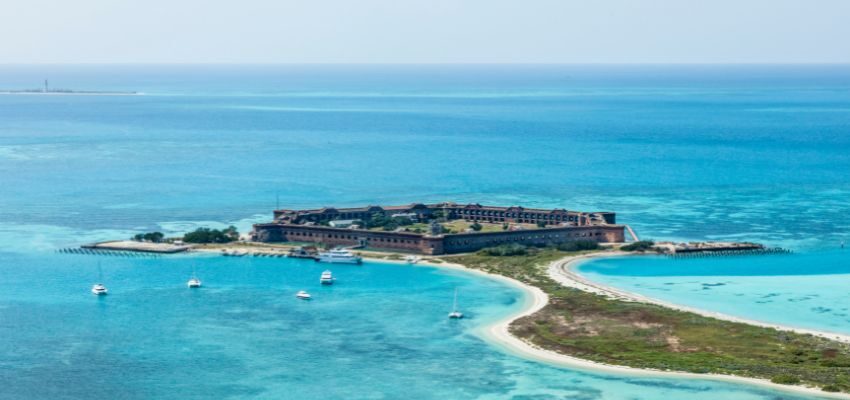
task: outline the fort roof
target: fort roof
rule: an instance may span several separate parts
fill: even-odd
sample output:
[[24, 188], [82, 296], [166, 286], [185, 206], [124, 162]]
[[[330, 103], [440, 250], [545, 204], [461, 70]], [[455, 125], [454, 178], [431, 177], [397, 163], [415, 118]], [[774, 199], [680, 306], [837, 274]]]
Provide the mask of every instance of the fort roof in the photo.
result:
[[[402, 211], [432, 209], [454, 209], [481, 210], [505, 212], [519, 212], [542, 213], [555, 214], [582, 213], [577, 211], [569, 211], [563, 208], [548, 209], [536, 208], [528, 208], [520, 206], [511, 206], [507, 207], [483, 205], [479, 203], [470, 203], [462, 205], [452, 202], [445, 202], [433, 204], [414, 203], [406, 205], [383, 206], [375, 205], [371, 205], [360, 207], [349, 207], [345, 208], [329, 207], [325, 207], [318, 209], [308, 209], [302, 210], [282, 209], [274, 211], [277, 214], [321, 214], [344, 213], [378, 212], [385, 211]], [[611, 212], [593, 212], [596, 214], [607, 214]]]

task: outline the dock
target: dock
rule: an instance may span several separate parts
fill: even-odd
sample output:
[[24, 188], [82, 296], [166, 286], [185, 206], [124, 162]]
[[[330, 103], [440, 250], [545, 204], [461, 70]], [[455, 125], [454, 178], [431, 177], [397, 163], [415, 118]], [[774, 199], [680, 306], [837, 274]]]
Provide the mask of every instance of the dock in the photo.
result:
[[671, 257], [678, 258], [694, 258], [714, 256], [762, 255], [775, 254], [788, 254], [793, 253], [789, 250], [781, 248], [773, 248], [767, 247], [761, 244], [748, 242], [691, 242], [685, 243], [662, 242], [654, 244], [656, 248], [663, 249], [665, 254]]
[[86, 249], [101, 250], [124, 251], [149, 253], [170, 254], [185, 252], [193, 247], [189, 245], [178, 245], [170, 243], [162, 243], [142, 242], [127, 240], [121, 241], [109, 241], [83, 245], [80, 247]]

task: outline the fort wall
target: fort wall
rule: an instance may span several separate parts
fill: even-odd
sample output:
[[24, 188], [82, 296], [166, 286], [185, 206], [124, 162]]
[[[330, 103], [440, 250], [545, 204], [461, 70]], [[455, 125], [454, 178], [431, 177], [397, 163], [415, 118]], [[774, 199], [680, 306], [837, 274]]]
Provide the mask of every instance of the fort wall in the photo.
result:
[[571, 226], [499, 232], [449, 234], [434, 236], [408, 232], [391, 232], [354, 229], [334, 228], [325, 226], [278, 223], [254, 225], [254, 240], [264, 242], [299, 242], [314, 243], [332, 246], [361, 246], [369, 248], [418, 253], [431, 255], [460, 253], [477, 251], [483, 248], [513, 243], [532, 246], [538, 246], [584, 240], [600, 242], [624, 242], [624, 227], [620, 225]]

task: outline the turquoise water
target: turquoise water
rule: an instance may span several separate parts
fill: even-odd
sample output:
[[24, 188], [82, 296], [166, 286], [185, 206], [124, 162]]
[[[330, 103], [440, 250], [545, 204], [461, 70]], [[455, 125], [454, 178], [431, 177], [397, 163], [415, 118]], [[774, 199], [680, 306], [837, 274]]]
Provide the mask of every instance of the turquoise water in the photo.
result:
[[581, 264], [579, 271], [590, 279], [658, 299], [761, 321], [837, 333], [850, 334], [850, 251], [833, 250], [813, 253], [759, 257], [706, 258], [681, 260], [662, 257], [635, 257], [617, 260], [597, 260]]
[[[845, 66], [675, 67], [447, 66], [0, 66], [0, 89], [34, 88], [47, 76], [52, 86], [82, 90], [137, 90], [140, 96], [0, 96], [0, 398], [82, 398], [93, 390], [123, 398], [584, 398], [624, 399], [691, 398], [771, 399], [793, 397], [740, 385], [673, 379], [642, 379], [553, 368], [500, 353], [471, 334], [479, 326], [514, 309], [523, 300], [514, 289], [473, 276], [405, 266], [368, 264], [361, 268], [334, 268], [341, 285], [331, 288], [316, 287], [320, 266], [292, 260], [169, 257], [137, 259], [58, 255], [54, 249], [156, 229], [175, 234], [198, 227], [234, 224], [246, 230], [252, 222], [266, 220], [278, 197], [283, 208], [447, 200], [615, 211], [644, 237], [660, 239], [722, 239], [753, 240], [795, 249], [800, 254], [781, 262], [765, 258], [709, 264], [699, 278], [685, 277], [691, 262], [609, 265], [598, 277], [633, 282], [662, 279], [688, 299], [688, 281], [713, 284], [706, 308], [730, 307], [740, 292], [748, 297], [729, 313], [847, 331], [848, 324], [828, 302], [842, 300], [840, 285], [850, 272], [844, 257], [833, 251], [850, 229], [850, 69]], [[794, 303], [794, 312], [781, 315], [759, 302], [757, 293], [802, 296], [817, 288], [823, 297]], [[472, 318], [453, 324], [443, 318], [454, 286], [460, 286], [463, 306]], [[87, 293], [100, 260], [111, 295], [99, 300]], [[183, 286], [194, 262], [207, 287], [192, 293]], [[317, 296], [311, 303], [295, 302], [292, 293], [306, 287]], [[748, 275], [729, 272], [753, 262], [764, 267]], [[820, 314], [805, 311], [805, 302], [831, 310]]]
[[[647, 399], [673, 397], [695, 399], [791, 399], [797, 397], [730, 384], [677, 379], [647, 379], [559, 369], [501, 354], [472, 334], [473, 329], [521, 306], [521, 293], [506, 285], [456, 272], [404, 265], [369, 263], [359, 266], [333, 266], [338, 282], [330, 287], [319, 286], [318, 277], [327, 265], [295, 259], [238, 258], [215, 256], [182, 256], [147, 259], [69, 255], [23, 256], [4, 254], [2, 270], [0, 320], [0, 398], [90, 398], [92, 392], [108, 398], [228, 398], [499, 399], [514, 398]], [[455, 286], [460, 290], [460, 302], [468, 318], [458, 322], [446, 318]], [[111, 293], [100, 299], [87, 292], [92, 282], [98, 279], [98, 260]], [[184, 287], [194, 265], [205, 286], [194, 291]], [[294, 299], [295, 291], [308, 289], [315, 298], [309, 302]]]

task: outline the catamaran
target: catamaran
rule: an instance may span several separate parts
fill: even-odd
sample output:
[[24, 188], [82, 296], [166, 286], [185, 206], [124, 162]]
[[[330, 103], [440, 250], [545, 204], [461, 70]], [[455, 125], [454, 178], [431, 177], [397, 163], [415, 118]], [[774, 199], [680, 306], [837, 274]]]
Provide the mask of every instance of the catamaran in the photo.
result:
[[299, 291], [296, 295], [297, 298], [304, 300], [309, 300], [311, 299], [311, 295], [305, 291], [301, 290], [303, 291]]
[[200, 288], [202, 285], [201, 281], [196, 277], [196, 275], [194, 266], [193, 265], [193, 270], [192, 277], [188, 280], [187, 285], [190, 288]]
[[107, 289], [103, 284], [98, 283], [94, 285], [93, 286], [91, 290], [92, 294], [99, 296], [108, 294], [108, 290]]
[[454, 294], [454, 300], [452, 310], [447, 316], [451, 319], [460, 319], [464, 317], [463, 313], [457, 310], [457, 289], [456, 287]]
[[331, 285], [334, 283], [334, 279], [330, 270], [325, 270], [321, 275], [320, 279], [320, 283], [323, 285]]
[[[96, 283], [92, 288], [91, 290], [92, 294], [99, 296], [105, 295], [109, 294], [107, 288], [101, 283]], [[102, 269], [100, 263], [98, 263], [99, 282], [103, 280], [102, 272]]]
[[351, 264], [359, 264], [362, 262], [362, 258], [354, 254], [350, 251], [346, 249], [337, 248], [326, 252], [320, 252], [318, 257], [316, 260], [320, 262], [332, 263]]

